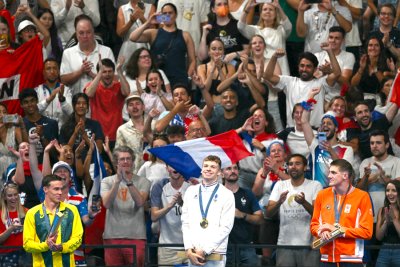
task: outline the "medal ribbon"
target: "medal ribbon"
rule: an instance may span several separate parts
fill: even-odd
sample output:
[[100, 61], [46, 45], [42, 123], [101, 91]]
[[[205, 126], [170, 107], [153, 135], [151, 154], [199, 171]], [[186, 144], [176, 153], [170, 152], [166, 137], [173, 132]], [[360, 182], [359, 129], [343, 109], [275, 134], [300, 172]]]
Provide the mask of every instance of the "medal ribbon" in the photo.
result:
[[215, 195], [219, 187], [219, 182], [214, 189], [209, 200], [208, 201], [205, 212], [204, 210], [202, 201], [202, 197], [201, 186], [199, 188], [199, 201], [200, 209], [202, 216], [203, 219], [206, 219], [207, 217], [208, 212], [211, 202]]
[[351, 185], [349, 185], [342, 203], [341, 204], [339, 208], [339, 211], [337, 205], [338, 205], [337, 200], [337, 195], [335, 189], [334, 192], [334, 203], [335, 219], [335, 223], [338, 224], [340, 219], [341, 214], [343, 209], [344, 203], [346, 199], [348, 192], [350, 191]]
[[[51, 227], [51, 226], [49, 218], [47, 214], [45, 205], [43, 204], [42, 203], [43, 209], [44, 217], [47, 228], [48, 226], [48, 230], [50, 233]], [[55, 214], [56, 215], [58, 213], [59, 209], [59, 207], [57, 207]]]

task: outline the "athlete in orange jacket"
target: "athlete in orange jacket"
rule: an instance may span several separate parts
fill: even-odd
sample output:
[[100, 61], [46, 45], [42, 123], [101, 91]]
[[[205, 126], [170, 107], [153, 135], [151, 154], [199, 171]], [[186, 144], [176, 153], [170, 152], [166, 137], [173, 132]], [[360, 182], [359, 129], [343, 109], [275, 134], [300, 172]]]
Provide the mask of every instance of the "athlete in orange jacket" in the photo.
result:
[[338, 228], [334, 225], [339, 225], [344, 232], [344, 234], [323, 246], [320, 249], [322, 262], [345, 262], [359, 264], [362, 266], [362, 260], [364, 252], [364, 239], [371, 239], [373, 232], [373, 217], [371, 201], [367, 193], [352, 186], [351, 182], [354, 176], [354, 172], [350, 163], [342, 159], [332, 161], [328, 177], [330, 187], [319, 192], [315, 202], [313, 215], [310, 226], [311, 232], [314, 236], [323, 240], [327, 240], [331, 238], [331, 232]]

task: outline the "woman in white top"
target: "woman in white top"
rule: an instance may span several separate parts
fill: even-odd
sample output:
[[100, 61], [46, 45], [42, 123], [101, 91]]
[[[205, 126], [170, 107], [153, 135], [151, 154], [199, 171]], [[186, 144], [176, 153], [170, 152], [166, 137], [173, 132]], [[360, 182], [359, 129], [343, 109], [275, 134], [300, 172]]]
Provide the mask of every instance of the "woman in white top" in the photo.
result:
[[[256, 34], [250, 40], [250, 55], [253, 59], [256, 67], [257, 78], [267, 84], [269, 88], [268, 96], [268, 100], [267, 104], [269, 113], [272, 115], [275, 121], [276, 131], [278, 132], [283, 130], [283, 124], [280, 118], [279, 108], [278, 101], [278, 93], [269, 82], [263, 80], [263, 74], [268, 64], [269, 59], [265, 58], [266, 43], [262, 35]], [[281, 70], [279, 64], [276, 64], [274, 72], [275, 75], [282, 75]]]
[[[230, 9], [230, 13], [234, 19], [235, 19], [239, 21], [242, 14], [249, 0], [228, 0], [228, 2]], [[251, 24], [253, 22], [254, 14], [255, 9], [253, 8], [248, 14], [246, 20], [248, 24]]]
[[130, 34], [137, 28], [145, 22], [149, 14], [151, 8], [151, 4], [146, 4], [139, 0], [131, 0], [126, 4], [121, 6], [118, 10], [116, 32], [119, 37], [123, 38], [123, 43], [119, 53], [119, 57], [129, 58], [136, 49], [143, 47], [147, 47], [147, 44], [141, 43], [131, 42], [129, 39]]
[[[261, 7], [260, 19], [257, 25], [250, 25], [246, 24], [247, 13], [256, 5], [255, 0], [249, 1], [238, 23], [238, 29], [246, 38], [251, 39], [256, 34], [263, 36], [267, 46], [264, 53], [266, 58], [271, 58], [274, 52], [277, 48], [281, 48], [285, 49], [286, 44], [286, 40], [290, 34], [292, 29], [292, 25], [280, 6], [277, 0], [271, 3], [264, 3]], [[278, 60], [283, 75], [290, 75], [289, 67], [286, 55]]]

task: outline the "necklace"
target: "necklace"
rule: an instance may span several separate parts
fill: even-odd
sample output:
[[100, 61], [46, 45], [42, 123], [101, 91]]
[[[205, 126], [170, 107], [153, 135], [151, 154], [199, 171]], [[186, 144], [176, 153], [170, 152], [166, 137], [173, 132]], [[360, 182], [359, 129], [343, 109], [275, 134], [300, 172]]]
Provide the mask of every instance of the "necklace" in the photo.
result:
[[[324, 22], [321, 22], [320, 19], [320, 13], [322, 16], [322, 12], [318, 11], [317, 11], [313, 13], [315, 29], [317, 33], [316, 32], [315, 40], [318, 41], [321, 39], [322, 35], [322, 33], [326, 31], [326, 27], [328, 22], [330, 18], [331, 12], [328, 12], [328, 13]], [[322, 17], [321, 15], [321, 19], [322, 21]]]

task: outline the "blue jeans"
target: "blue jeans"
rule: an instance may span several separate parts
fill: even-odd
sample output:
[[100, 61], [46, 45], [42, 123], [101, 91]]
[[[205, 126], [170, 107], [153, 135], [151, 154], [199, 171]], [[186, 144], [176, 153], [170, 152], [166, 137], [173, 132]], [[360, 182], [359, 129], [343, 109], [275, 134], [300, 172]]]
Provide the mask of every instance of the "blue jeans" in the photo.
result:
[[[258, 258], [256, 252], [254, 248], [240, 248], [238, 254], [236, 254], [236, 262], [237, 266], [253, 266], [257, 265], [258, 261]], [[233, 262], [232, 248], [228, 248], [227, 253], [227, 266], [232, 266]]]
[[400, 265], [400, 249], [398, 248], [381, 248], [379, 252], [378, 259], [377, 259], [375, 267], [399, 267]]

